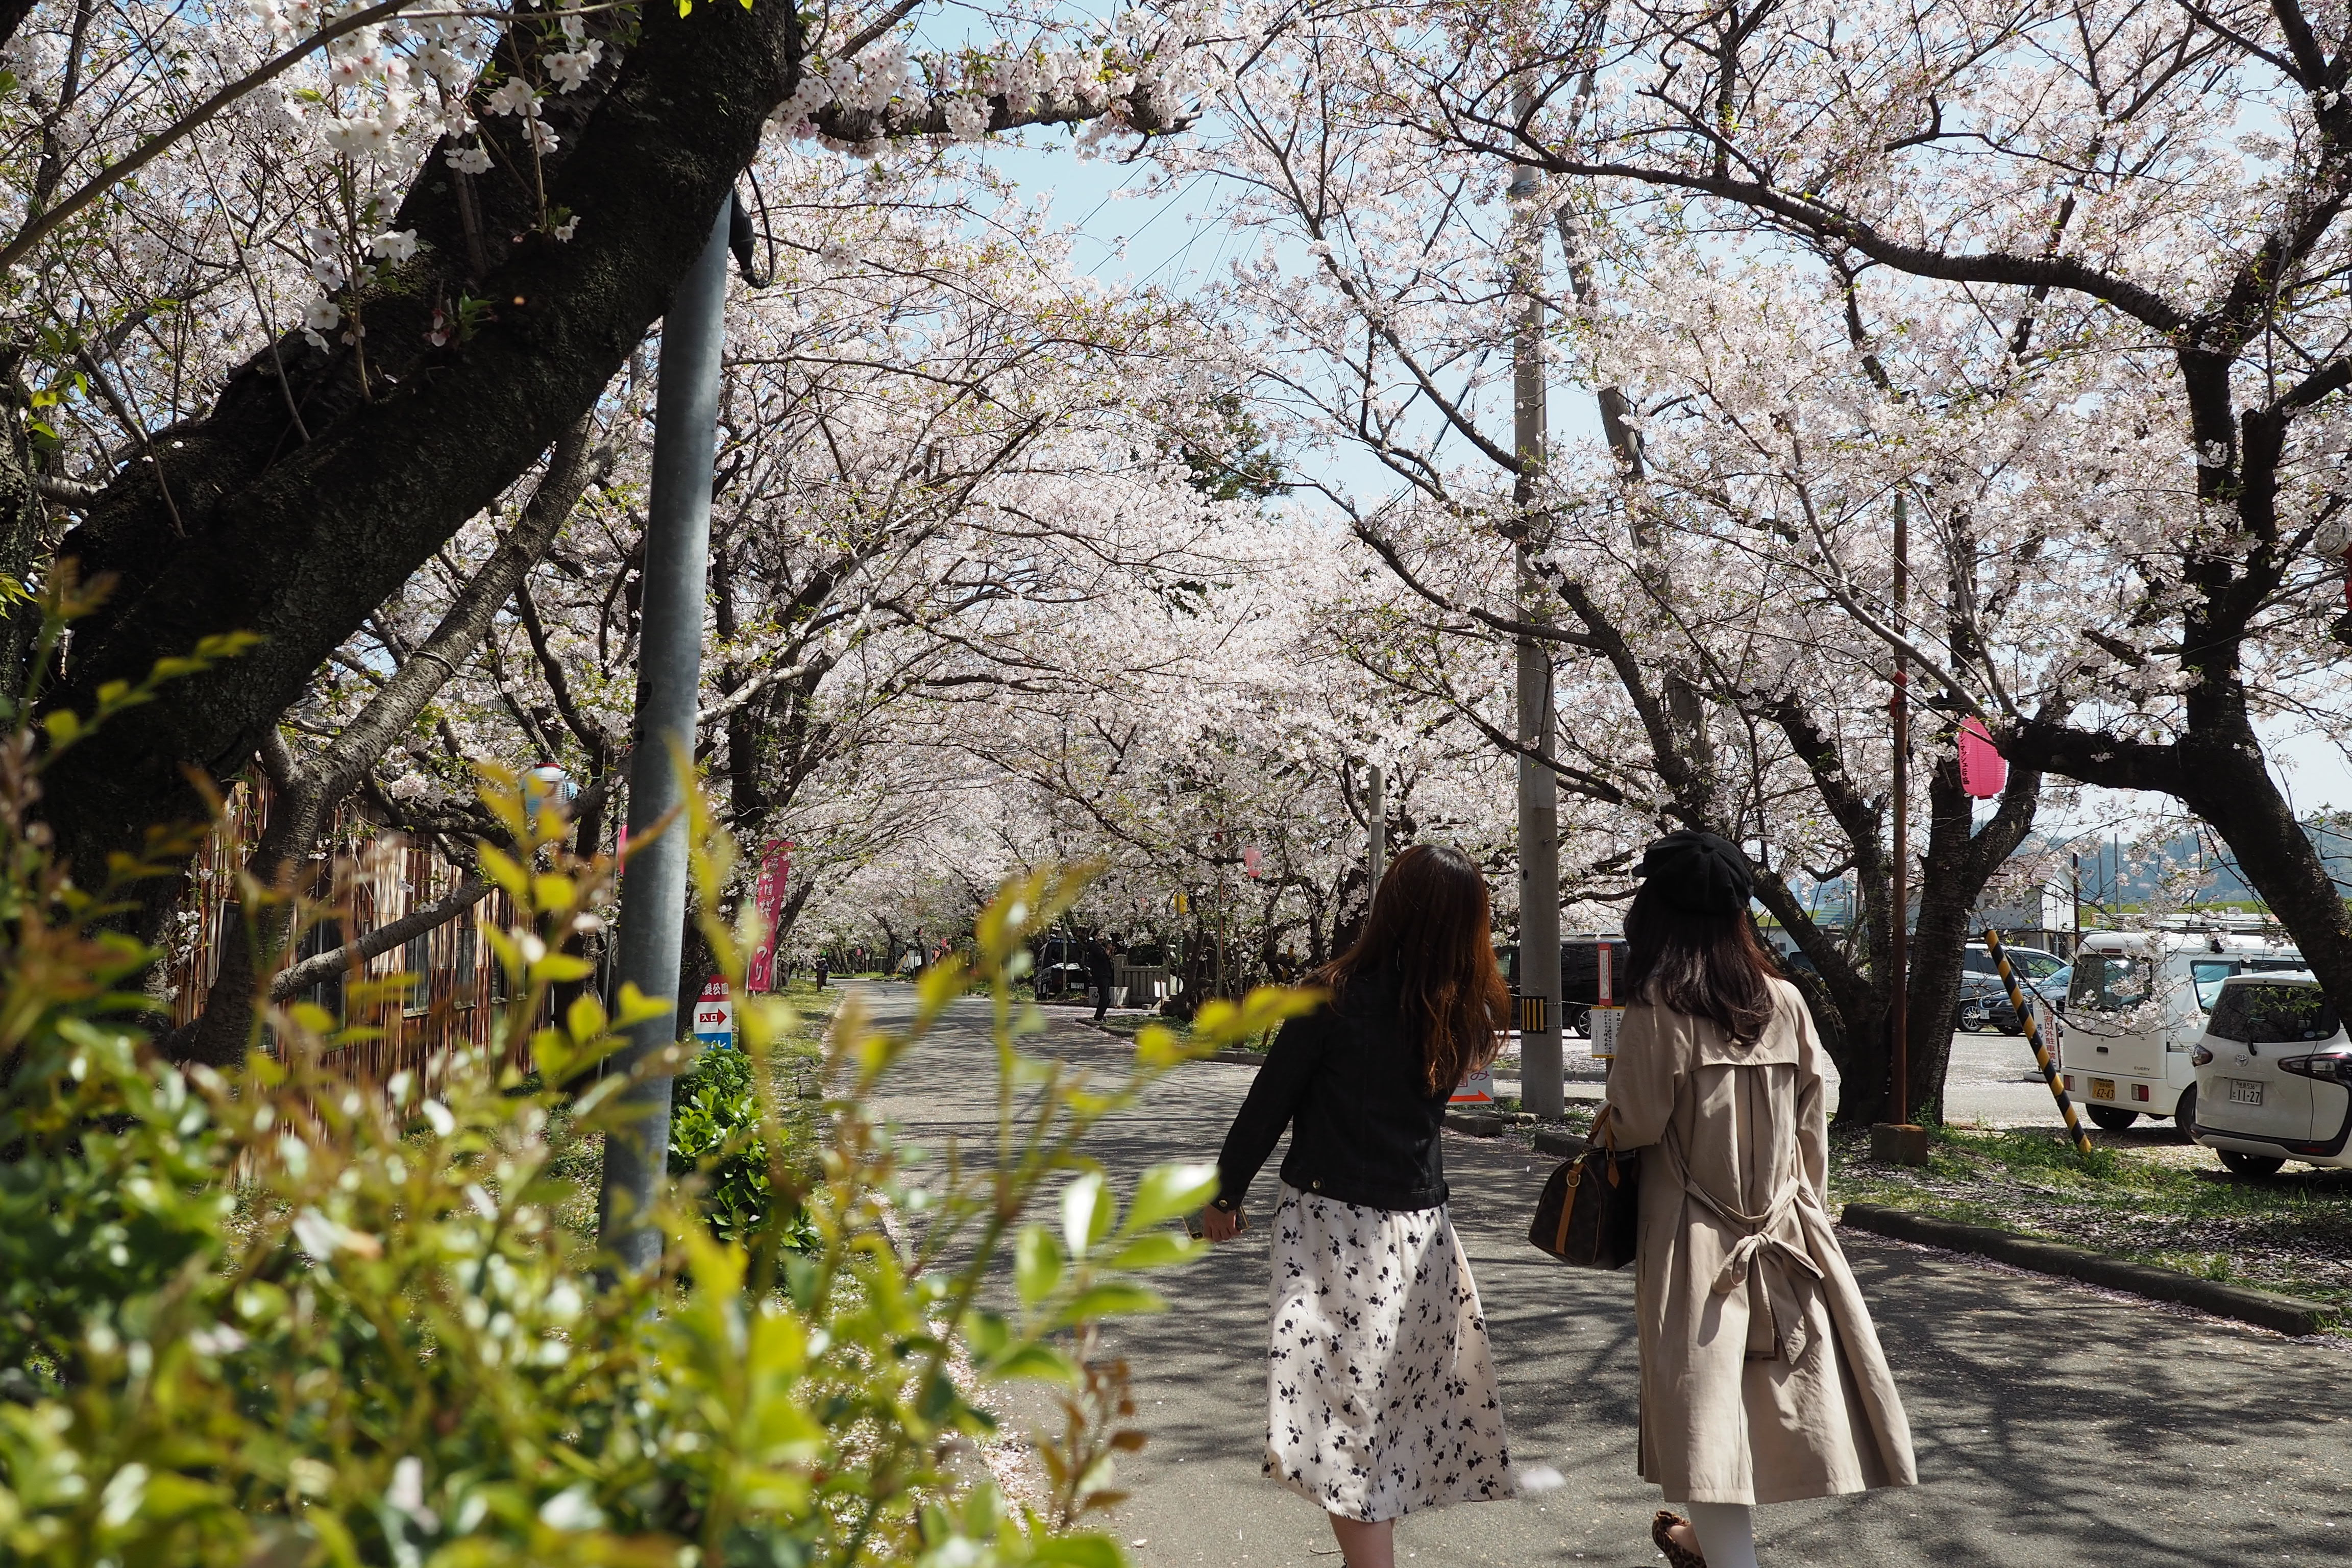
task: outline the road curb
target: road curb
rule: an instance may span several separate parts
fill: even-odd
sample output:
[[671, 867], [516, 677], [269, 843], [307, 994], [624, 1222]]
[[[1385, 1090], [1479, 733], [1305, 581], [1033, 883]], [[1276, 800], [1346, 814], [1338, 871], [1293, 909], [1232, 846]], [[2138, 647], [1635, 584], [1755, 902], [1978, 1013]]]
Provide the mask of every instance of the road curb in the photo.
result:
[[2182, 1305], [2300, 1338], [2322, 1332], [2336, 1314], [2329, 1306], [2281, 1294], [2227, 1284], [1998, 1229], [1871, 1204], [1845, 1204], [1840, 1222], [1849, 1227], [1894, 1239], [1982, 1256], [2009, 1265]]
[[1483, 1138], [1496, 1138], [1504, 1132], [1507, 1124], [1504, 1116], [1493, 1111], [1448, 1110], [1444, 1114], [1444, 1126], [1449, 1130], [1470, 1136]]
[[1532, 1146], [1535, 1152], [1552, 1155], [1565, 1159], [1572, 1159], [1582, 1153], [1589, 1146], [1589, 1140], [1583, 1135], [1563, 1128], [1539, 1127], [1534, 1131]]

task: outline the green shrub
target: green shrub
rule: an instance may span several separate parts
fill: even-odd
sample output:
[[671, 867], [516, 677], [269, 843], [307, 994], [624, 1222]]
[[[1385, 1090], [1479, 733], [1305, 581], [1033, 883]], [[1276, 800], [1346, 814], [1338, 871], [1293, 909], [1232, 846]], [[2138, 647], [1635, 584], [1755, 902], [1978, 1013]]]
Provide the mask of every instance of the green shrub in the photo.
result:
[[[120, 864], [103, 889], [75, 889], [28, 827], [40, 756], [21, 733], [0, 754], [0, 1563], [73, 1568], [307, 1568], [307, 1564], [481, 1565], [1118, 1563], [1116, 1543], [1083, 1525], [1112, 1491], [1111, 1457], [1136, 1447], [1120, 1367], [1092, 1355], [1094, 1323], [1160, 1304], [1132, 1276], [1195, 1255], [1169, 1221], [1210, 1195], [1212, 1168], [1164, 1166], [1142, 1173], [1124, 1215], [1081, 1141], [1184, 1054], [1164, 1033], [1143, 1037], [1130, 1070], [1106, 1085], [1021, 1051], [1039, 1020], [1011, 1000], [1024, 939], [1067, 908], [1082, 879], [1047, 872], [1010, 884], [982, 920], [973, 972], [992, 987], [995, 1043], [995, 1131], [952, 1160], [912, 1165], [860, 1107], [967, 981], [960, 964], [931, 970], [908, 1029], [877, 1030], [845, 1007], [835, 1025], [822, 1156], [804, 1176], [792, 1169], [767, 1053], [791, 1021], [779, 998], [739, 997], [748, 1095], [775, 1201], [740, 1208], [723, 1237], [672, 1205], [659, 1216], [672, 1241], [655, 1272], [604, 1282], [594, 1247], [550, 1216], [578, 1198], [548, 1133], [565, 1115], [583, 1132], [604, 1128], [617, 1073], [566, 1104], [555, 1091], [614, 1047], [613, 1027], [655, 1012], [632, 993], [614, 1021], [589, 997], [536, 1026], [550, 988], [584, 976], [561, 941], [600, 898], [611, 867], [569, 861], [552, 815], [528, 814], [510, 786], [485, 791], [511, 838], [482, 854], [531, 923], [488, 936], [512, 982], [498, 1047], [369, 1086], [320, 1068], [320, 1053], [353, 1035], [306, 1005], [271, 1012], [280, 1052], [227, 1076], [159, 1060], [125, 994], [152, 955], [99, 922], [144, 866]], [[1011, 1501], [957, 1448], [995, 1431], [994, 1391], [1014, 1378], [1055, 1385], [1066, 1418], [1046, 1449], [1050, 1495], [1034, 1506]], [[1273, 992], [1202, 1014], [1201, 1049], [1255, 1033], [1297, 1004]], [[699, 821], [698, 874], [713, 889], [731, 851]], [[714, 931], [722, 968], [740, 978], [746, 932]], [[1009, 1253], [1013, 1299], [984, 1300], [981, 1282]], [[498, 1067], [508, 1046], [526, 1047], [533, 1077]], [[1024, 1217], [1057, 1187], [1057, 1227]]]
[[[732, 1241], [761, 1232], [777, 1201], [749, 1054], [730, 1047], [703, 1050], [674, 1084], [667, 1167], [672, 1177], [693, 1178], [694, 1205], [716, 1237]], [[782, 1201], [793, 1205], [786, 1245], [804, 1252], [814, 1243], [814, 1232], [797, 1199], [788, 1194]]]

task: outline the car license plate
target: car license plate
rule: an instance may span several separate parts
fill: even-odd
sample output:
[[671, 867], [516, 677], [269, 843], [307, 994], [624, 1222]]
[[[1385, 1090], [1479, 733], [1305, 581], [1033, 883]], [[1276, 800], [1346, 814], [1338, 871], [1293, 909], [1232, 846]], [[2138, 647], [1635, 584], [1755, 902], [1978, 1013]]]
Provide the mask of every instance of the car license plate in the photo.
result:
[[2261, 1081], [2253, 1080], [2231, 1079], [2230, 1103], [2251, 1106], [2262, 1106], [2264, 1100], [2264, 1086]]
[[2093, 1078], [2091, 1081], [2092, 1097], [2097, 1100], [2113, 1100], [2116, 1098], [2116, 1081], [2110, 1079]]

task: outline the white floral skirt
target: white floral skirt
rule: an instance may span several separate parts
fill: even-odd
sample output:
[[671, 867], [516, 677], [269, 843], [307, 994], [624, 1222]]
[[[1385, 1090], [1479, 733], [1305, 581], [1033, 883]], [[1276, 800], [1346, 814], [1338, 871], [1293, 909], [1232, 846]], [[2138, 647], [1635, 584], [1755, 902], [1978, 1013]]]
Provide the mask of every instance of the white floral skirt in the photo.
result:
[[1286, 1184], [1273, 1223], [1267, 1474], [1330, 1512], [1369, 1523], [1454, 1502], [1503, 1499], [1514, 1494], [1499, 1391], [1479, 1300], [1467, 1261], [1444, 1207], [1395, 1213], [1311, 1196]]

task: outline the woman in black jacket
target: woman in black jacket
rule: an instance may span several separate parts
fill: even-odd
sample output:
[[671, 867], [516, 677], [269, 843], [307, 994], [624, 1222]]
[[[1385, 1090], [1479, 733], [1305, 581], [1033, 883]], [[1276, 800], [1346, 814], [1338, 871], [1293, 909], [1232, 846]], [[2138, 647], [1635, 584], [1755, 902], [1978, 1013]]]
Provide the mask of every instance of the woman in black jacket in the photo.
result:
[[1508, 1019], [1508, 995], [1492, 953], [1488, 891], [1475, 867], [1457, 851], [1423, 844], [1402, 853], [1382, 880], [1359, 942], [1309, 978], [1331, 993], [1328, 1004], [1282, 1029], [1223, 1146], [1220, 1194], [1203, 1218], [1207, 1236], [1223, 1242], [1243, 1228], [1243, 1196], [1286, 1125], [1293, 1132], [1273, 1226], [1268, 1445], [1264, 1472], [1327, 1510], [1349, 1568], [1393, 1568], [1393, 1520], [1412, 1510], [1514, 1494], [1498, 1391], [1475, 1284], [1448, 1215], [1439, 1135], [1450, 1094], [1469, 1072], [1491, 1063]]

